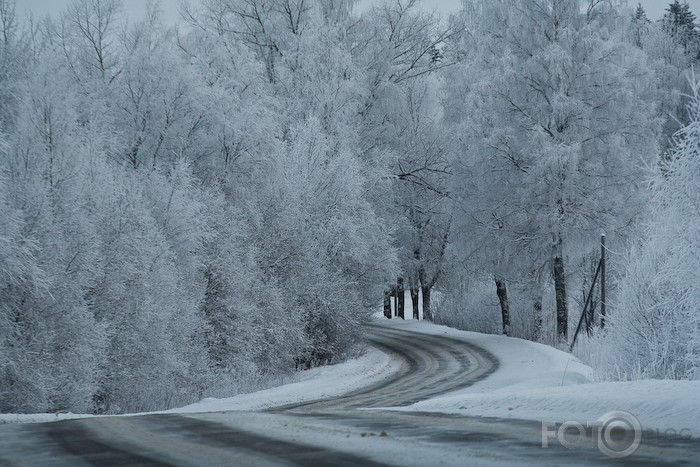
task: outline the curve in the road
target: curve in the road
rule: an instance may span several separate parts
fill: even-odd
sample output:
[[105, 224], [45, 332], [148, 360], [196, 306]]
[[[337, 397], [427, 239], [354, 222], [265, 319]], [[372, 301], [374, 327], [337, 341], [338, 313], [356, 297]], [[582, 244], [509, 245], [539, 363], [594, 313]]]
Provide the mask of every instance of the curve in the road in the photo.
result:
[[[333, 415], [333, 423], [346, 419], [352, 423], [358, 422], [348, 415], [362, 413], [354, 409], [404, 406], [440, 394], [466, 387], [486, 377], [499, 366], [496, 358], [481, 348], [453, 338], [416, 333], [375, 324], [367, 329], [367, 342], [402, 361], [400, 370], [381, 382], [340, 397], [275, 408], [274, 413], [251, 413], [172, 415], [154, 415], [84, 419], [21, 427], [19, 431], [5, 433], [15, 439], [7, 438], [0, 427], [0, 464], [39, 465], [56, 465], [234, 465], [276, 465], [280, 464], [313, 465], [378, 465], [396, 463], [386, 457], [373, 459], [367, 452], [358, 455], [344, 447], [321, 446], [310, 438], [318, 432], [305, 427], [307, 435], [297, 437], [285, 432], [268, 433], [271, 424], [288, 422], [292, 425], [307, 427], [298, 415], [319, 416], [312, 423], [323, 422], [324, 414]], [[354, 428], [345, 434], [351, 437]], [[256, 430], [250, 424], [258, 423]]]
[[406, 406], [442, 394], [467, 387], [485, 378], [497, 369], [499, 364], [497, 359], [494, 355], [482, 348], [464, 341], [440, 335], [419, 334], [380, 325], [368, 326], [366, 334], [369, 344], [385, 352], [402, 361], [401, 369], [390, 378], [375, 384], [336, 398], [286, 405], [273, 410], [280, 411], [295, 409], [315, 410], [320, 409], [346, 409]]

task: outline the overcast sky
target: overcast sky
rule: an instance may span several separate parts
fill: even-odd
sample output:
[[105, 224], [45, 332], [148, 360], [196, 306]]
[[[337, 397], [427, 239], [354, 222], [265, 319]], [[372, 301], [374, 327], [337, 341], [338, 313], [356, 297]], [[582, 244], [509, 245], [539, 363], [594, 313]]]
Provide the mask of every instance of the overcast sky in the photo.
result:
[[[20, 12], [27, 11], [40, 15], [62, 11], [72, 0], [16, 0]], [[430, 10], [435, 9], [441, 13], [448, 14], [457, 10], [461, 4], [461, 0], [423, 0], [423, 7]], [[653, 20], [660, 18], [672, 0], [640, 0], [649, 18]], [[178, 16], [179, 0], [161, 0], [161, 6], [168, 22], [175, 22]], [[126, 12], [130, 18], [137, 18], [143, 15], [145, 0], [124, 0]], [[696, 16], [700, 16], [700, 0], [688, 0], [689, 5]], [[377, 0], [360, 0], [359, 8], [366, 8]], [[629, 6], [636, 6], [639, 0], [628, 0]], [[194, 4], [199, 0], [189, 0]]]

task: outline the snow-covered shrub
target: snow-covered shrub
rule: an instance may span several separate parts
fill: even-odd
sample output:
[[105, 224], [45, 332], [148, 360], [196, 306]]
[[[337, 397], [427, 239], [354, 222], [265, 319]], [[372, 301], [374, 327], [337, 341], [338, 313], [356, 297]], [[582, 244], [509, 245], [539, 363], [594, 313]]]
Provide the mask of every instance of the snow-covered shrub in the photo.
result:
[[693, 80], [691, 101], [688, 106], [690, 123], [675, 134], [673, 146], [660, 165], [651, 185], [654, 197], [651, 207], [652, 220], [648, 226], [647, 235], [643, 242], [630, 252], [626, 273], [620, 283], [616, 302], [610, 317], [607, 338], [611, 344], [606, 369], [608, 376], [624, 379], [636, 377], [654, 378], [691, 379], [700, 377], [700, 164], [700, 82]]

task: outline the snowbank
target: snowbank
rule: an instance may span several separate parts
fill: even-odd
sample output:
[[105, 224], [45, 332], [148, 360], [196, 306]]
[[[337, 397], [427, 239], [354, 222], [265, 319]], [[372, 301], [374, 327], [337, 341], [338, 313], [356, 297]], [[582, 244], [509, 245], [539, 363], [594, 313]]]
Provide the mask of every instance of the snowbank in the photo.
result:
[[378, 382], [398, 372], [401, 366], [401, 362], [393, 359], [387, 354], [370, 347], [362, 357], [337, 365], [321, 367], [299, 373], [300, 381], [269, 389], [247, 394], [238, 395], [230, 398], [216, 399], [210, 398], [191, 405], [166, 411], [160, 413], [187, 413], [225, 411], [242, 411], [259, 410], [297, 403], [339, 396]]
[[82, 418], [93, 417], [93, 415], [87, 414], [82, 414], [64, 413], [49, 413], [27, 414], [0, 414], [0, 424], [15, 423], [38, 423], [49, 422]]
[[[296, 382], [269, 389], [222, 399], [208, 398], [201, 401], [184, 407], [151, 413], [185, 413], [259, 410], [308, 401], [339, 396], [375, 383], [392, 375], [400, 369], [401, 362], [393, 359], [385, 353], [370, 347], [362, 357], [336, 365], [317, 368], [295, 374]], [[38, 423], [92, 417], [88, 414], [57, 413], [59, 414], [0, 414], [0, 423]], [[124, 416], [144, 415], [140, 414], [125, 414]]]
[[501, 363], [499, 369], [485, 380], [465, 389], [395, 410], [444, 412], [473, 416], [526, 419], [544, 421], [572, 421], [585, 422], [598, 420], [605, 413], [616, 410], [624, 410], [636, 416], [644, 429], [690, 434], [695, 438], [700, 437], [700, 381], [647, 380], [626, 382], [592, 382], [592, 369], [571, 355], [550, 347], [519, 339], [460, 331], [423, 322], [393, 320], [383, 325], [434, 335], [444, 335], [476, 344], [493, 353]]

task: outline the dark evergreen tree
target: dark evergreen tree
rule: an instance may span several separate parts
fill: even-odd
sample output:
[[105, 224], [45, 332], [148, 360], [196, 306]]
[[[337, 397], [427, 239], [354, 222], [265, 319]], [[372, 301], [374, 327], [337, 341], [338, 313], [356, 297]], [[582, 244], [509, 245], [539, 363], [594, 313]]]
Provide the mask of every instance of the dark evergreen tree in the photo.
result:
[[648, 27], [651, 22], [648, 18], [644, 9], [639, 2], [635, 12], [632, 21], [632, 26], [634, 42], [635, 45], [640, 48], [644, 48], [643, 47], [642, 39], [646, 31], [648, 31]]
[[686, 53], [694, 57], [698, 54], [700, 38], [700, 36], [696, 22], [696, 17], [690, 10], [690, 5], [686, 2], [681, 3], [676, 0], [667, 8], [662, 20], [663, 26], [667, 33], [671, 35], [675, 41], [684, 47]]
[[637, 22], [649, 24], [650, 22], [643, 7], [642, 7], [641, 3], [638, 3], [638, 5], [635, 11], [634, 18], [635, 21]]

